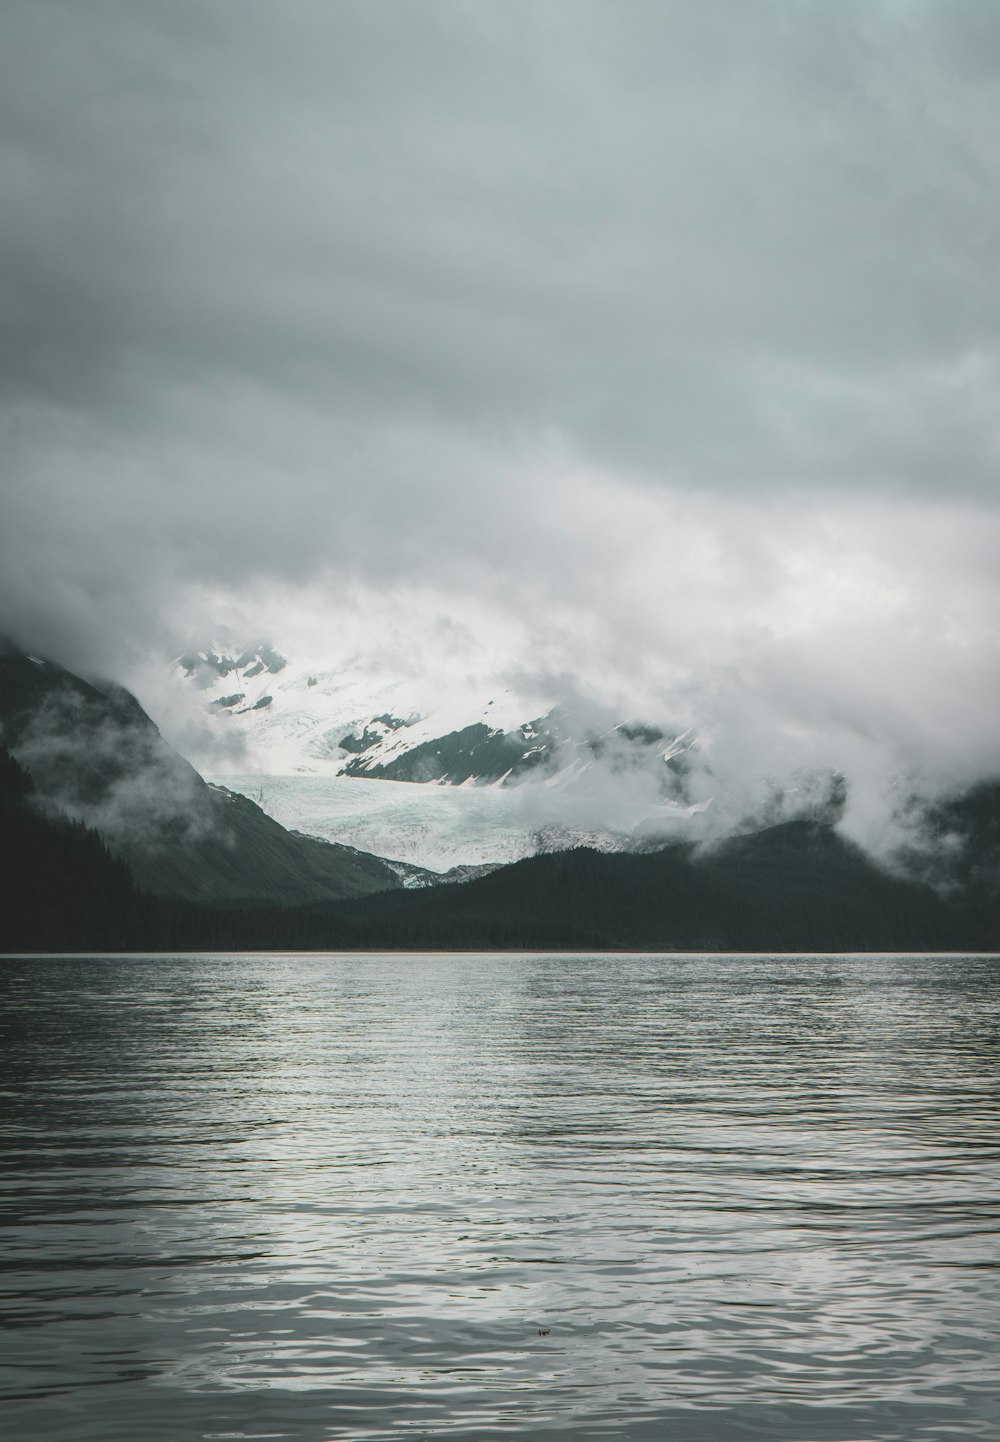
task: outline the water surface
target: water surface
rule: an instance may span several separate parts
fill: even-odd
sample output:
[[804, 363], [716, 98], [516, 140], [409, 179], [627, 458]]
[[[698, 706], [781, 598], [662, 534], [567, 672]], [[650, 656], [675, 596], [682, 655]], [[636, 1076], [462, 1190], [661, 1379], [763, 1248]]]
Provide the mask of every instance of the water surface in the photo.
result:
[[297, 956], [0, 959], [0, 1263], [0, 1425], [11, 1438], [130, 1442], [184, 1439], [595, 1438], [863, 1442], [999, 1436], [1000, 961], [988, 958], [793, 957]]

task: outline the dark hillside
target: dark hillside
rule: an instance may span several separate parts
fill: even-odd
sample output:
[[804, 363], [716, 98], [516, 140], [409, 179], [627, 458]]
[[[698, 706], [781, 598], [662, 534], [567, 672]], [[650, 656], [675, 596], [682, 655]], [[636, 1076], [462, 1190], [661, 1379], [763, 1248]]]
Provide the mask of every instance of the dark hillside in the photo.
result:
[[349, 922], [373, 946], [429, 947], [540, 947], [671, 950], [916, 950], [1000, 946], [1000, 926], [996, 907], [980, 913], [944, 900], [928, 887], [889, 876], [827, 828], [797, 821], [733, 841], [704, 857], [680, 846], [648, 855], [608, 854], [579, 850], [531, 858], [461, 886], [385, 896], [357, 902], [331, 913], [314, 907], [317, 920], [328, 914], [333, 935], [337, 923]]
[[30, 657], [0, 641], [0, 728], [8, 749], [31, 774], [37, 802], [52, 816], [76, 818], [98, 832], [114, 855], [127, 862], [138, 888], [151, 894], [207, 902], [292, 904], [349, 898], [401, 885], [396, 872], [379, 857], [288, 832], [249, 800], [208, 784], [165, 740], [134, 697], [119, 686], [88, 683], [52, 662]]
[[124, 866], [110, 855], [98, 835], [77, 823], [53, 821], [34, 811], [32, 781], [4, 749], [0, 746], [0, 950], [113, 949], [138, 946], [148, 928], [146, 910]]

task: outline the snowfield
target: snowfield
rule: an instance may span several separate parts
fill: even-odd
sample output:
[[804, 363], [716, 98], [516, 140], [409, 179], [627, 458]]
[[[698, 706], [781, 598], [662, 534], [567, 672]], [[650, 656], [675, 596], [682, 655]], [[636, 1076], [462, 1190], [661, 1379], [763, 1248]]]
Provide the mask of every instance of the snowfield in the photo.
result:
[[475, 723], [501, 731], [518, 726], [549, 708], [548, 698], [488, 689], [473, 680], [447, 694], [435, 694], [431, 705], [414, 685], [389, 677], [355, 657], [342, 666], [306, 659], [288, 660], [272, 648], [256, 643], [243, 649], [215, 644], [177, 658], [171, 668], [174, 686], [194, 699], [203, 721], [220, 741], [239, 738], [245, 758], [242, 772], [334, 776], [357, 759], [362, 748], [367, 765], [395, 760], [425, 743]]

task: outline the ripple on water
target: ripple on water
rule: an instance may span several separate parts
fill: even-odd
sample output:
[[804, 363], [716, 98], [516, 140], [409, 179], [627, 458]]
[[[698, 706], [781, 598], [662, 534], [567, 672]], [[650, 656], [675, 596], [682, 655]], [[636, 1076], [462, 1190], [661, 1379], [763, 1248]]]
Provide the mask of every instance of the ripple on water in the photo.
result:
[[1000, 1179], [1000, 965], [995, 958], [834, 957], [252, 956], [1, 960], [0, 1087], [3, 1358], [0, 1387], [10, 1435], [92, 1442], [201, 1438], [533, 1437], [859, 1442], [1000, 1436], [995, 1369], [1000, 1337], [996, 1196]]

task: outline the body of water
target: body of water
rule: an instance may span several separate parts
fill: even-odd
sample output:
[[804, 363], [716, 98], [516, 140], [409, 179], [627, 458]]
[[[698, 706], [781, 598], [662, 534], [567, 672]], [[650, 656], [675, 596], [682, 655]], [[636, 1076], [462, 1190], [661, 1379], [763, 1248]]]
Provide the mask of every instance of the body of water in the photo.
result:
[[678, 1442], [935, 1442], [1000, 1436], [1000, 961], [985, 957], [273, 956], [0, 959], [0, 1314], [0, 1429], [8, 1438], [119, 1442], [201, 1439], [622, 1438]]

